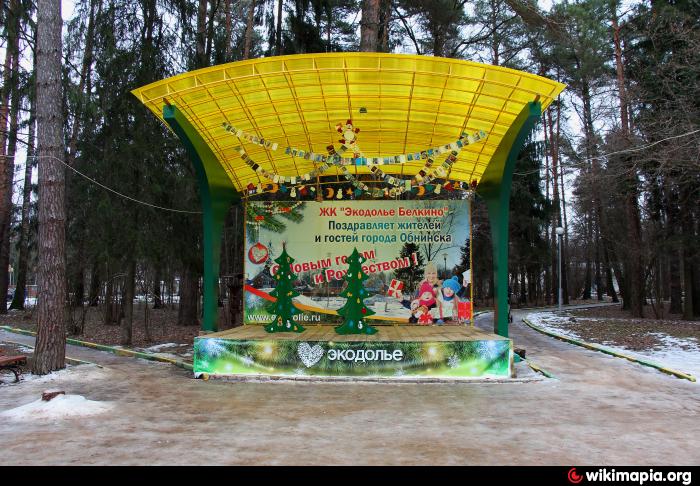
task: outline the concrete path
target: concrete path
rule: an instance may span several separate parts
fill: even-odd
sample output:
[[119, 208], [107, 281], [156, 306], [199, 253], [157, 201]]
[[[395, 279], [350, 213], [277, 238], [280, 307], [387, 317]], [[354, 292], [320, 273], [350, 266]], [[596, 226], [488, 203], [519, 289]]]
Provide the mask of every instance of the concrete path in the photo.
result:
[[[700, 464], [700, 386], [626, 361], [556, 341], [525, 327], [516, 311], [511, 330], [517, 346], [526, 348], [528, 357], [560, 379], [508, 384], [397, 384], [241, 383], [193, 380], [189, 373], [169, 365], [124, 358], [83, 348], [69, 347], [69, 356], [100, 363], [106, 368], [79, 373], [80, 381], [66, 375], [52, 383], [33, 381], [0, 388], [0, 412], [36, 400], [43, 389], [59, 387], [92, 400], [111, 401], [116, 406], [113, 412], [103, 416], [46, 423], [0, 420], [3, 443], [0, 464], [525, 464]], [[0, 331], [0, 339], [30, 343], [33, 339]], [[490, 316], [479, 317], [478, 326], [490, 328]]]

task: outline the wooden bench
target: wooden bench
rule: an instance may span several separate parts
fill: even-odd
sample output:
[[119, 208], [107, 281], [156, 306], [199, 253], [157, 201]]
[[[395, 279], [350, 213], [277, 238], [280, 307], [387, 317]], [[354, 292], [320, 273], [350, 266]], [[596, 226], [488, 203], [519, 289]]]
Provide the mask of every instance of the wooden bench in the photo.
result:
[[15, 376], [15, 383], [19, 382], [22, 371], [22, 366], [26, 365], [27, 361], [26, 357], [18, 355], [16, 356], [0, 356], [0, 371], [7, 370], [12, 371]]

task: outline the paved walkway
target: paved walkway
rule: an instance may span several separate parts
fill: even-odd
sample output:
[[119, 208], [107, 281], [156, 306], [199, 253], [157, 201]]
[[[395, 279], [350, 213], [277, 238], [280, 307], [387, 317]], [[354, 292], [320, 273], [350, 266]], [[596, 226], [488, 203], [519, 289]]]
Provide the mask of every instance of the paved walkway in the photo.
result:
[[[187, 372], [169, 365], [124, 358], [83, 348], [69, 347], [68, 355], [105, 365], [103, 370], [93, 369], [77, 382], [68, 375], [56, 383], [28, 381], [19, 385], [0, 387], [0, 412], [37, 399], [42, 390], [56, 387], [95, 400], [115, 402], [115, 411], [101, 417], [66, 420], [48, 424], [0, 421], [4, 446], [0, 464], [478, 464], [696, 464], [700, 463], [700, 385], [667, 376], [654, 370], [554, 340], [524, 326], [517, 311], [510, 330], [517, 346], [526, 348], [528, 357], [560, 379], [508, 384], [397, 384], [241, 383], [193, 380]], [[33, 339], [0, 331], [0, 339], [30, 343]], [[479, 317], [478, 326], [490, 328], [490, 316]]]

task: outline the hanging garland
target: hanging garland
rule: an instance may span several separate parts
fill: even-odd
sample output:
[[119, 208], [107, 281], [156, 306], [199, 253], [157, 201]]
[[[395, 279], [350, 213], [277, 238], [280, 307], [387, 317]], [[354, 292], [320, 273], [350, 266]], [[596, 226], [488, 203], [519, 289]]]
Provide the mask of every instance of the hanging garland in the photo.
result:
[[[465, 146], [485, 139], [487, 135], [483, 130], [470, 136], [465, 131], [456, 142], [431, 149], [410, 155], [412, 160], [425, 160], [423, 168], [413, 177], [405, 179], [387, 174], [374, 164], [370, 164], [370, 170], [374, 176], [382, 179], [385, 184], [393, 186], [389, 189], [370, 188], [347, 169], [350, 161], [365, 160], [375, 160], [371, 158], [364, 158], [358, 145], [356, 135], [360, 130], [352, 125], [352, 120], [347, 120], [346, 124], [338, 123], [335, 128], [344, 137], [339, 140], [341, 147], [336, 151], [333, 145], [327, 146], [327, 156], [301, 151], [287, 147], [286, 153], [295, 153], [307, 160], [322, 161], [322, 165], [308, 173], [297, 176], [284, 176], [265, 170], [250, 157], [242, 146], [235, 147], [242, 159], [257, 173], [267, 178], [275, 184], [288, 183], [295, 186], [326, 172], [331, 165], [336, 166], [355, 189], [355, 195], [359, 196], [364, 192], [368, 192], [372, 197], [395, 196], [412, 190], [414, 186], [418, 186], [418, 195], [423, 195], [429, 187], [434, 193], [440, 193], [442, 185], [431, 186], [430, 184], [436, 177], [443, 178], [447, 177], [461, 150]], [[224, 123], [224, 127], [235, 135], [273, 150], [277, 149], [276, 144], [253, 136]], [[441, 165], [433, 168], [435, 153], [445, 153], [449, 148], [453, 148]], [[351, 149], [355, 157], [347, 158], [341, 156]], [[253, 194], [256, 186], [251, 183], [246, 188]], [[296, 198], [296, 188], [292, 186], [290, 195]], [[343, 190], [338, 190], [337, 199], [342, 199]], [[444, 186], [447, 190], [453, 188], [448, 181]], [[464, 184], [455, 182], [454, 187], [462, 188]], [[286, 194], [287, 188], [283, 185], [278, 188]], [[261, 182], [257, 187], [258, 192], [262, 192], [263, 188]], [[348, 189], [348, 195], [353, 194], [352, 190]], [[396, 156], [399, 161], [402, 156]], [[301, 185], [300, 190], [305, 188]]]
[[[264, 213], [268, 215], [272, 216], [285, 213], [290, 213], [298, 207], [304, 202], [298, 201], [288, 206], [276, 207], [270, 202], [268, 201], [267, 207], [263, 209]], [[262, 225], [265, 219], [265, 216], [261, 214], [257, 214], [253, 219], [246, 218], [246, 223], [256, 229], [259, 229]]]
[[[393, 186], [389, 189], [370, 188], [367, 184], [361, 181], [344, 166], [337, 165], [341, 154], [349, 149], [345, 145], [341, 146], [338, 153], [333, 146], [329, 144], [327, 160], [337, 167], [355, 189], [354, 194], [359, 197], [365, 191], [375, 198], [388, 196], [392, 197], [410, 191], [416, 186], [425, 189], [419, 195], [427, 191], [439, 194], [443, 187], [440, 183], [432, 187], [429, 183], [435, 178], [431, 169], [434, 160], [430, 157], [422, 170], [412, 178], [403, 179], [386, 174], [375, 167], [370, 168], [374, 174], [382, 179], [384, 183]], [[282, 177], [264, 170], [260, 171], [261, 167], [252, 160], [241, 146], [235, 149], [241, 154], [241, 158], [255, 171], [264, 175], [275, 184], [282, 182], [289, 182], [293, 185], [297, 185], [297, 179], [309, 181], [306, 176], [296, 177]], [[459, 152], [454, 150], [435, 171], [440, 177], [444, 177], [455, 162]], [[469, 184], [455, 181], [444, 185], [444, 189], [469, 189]], [[256, 186], [251, 183], [246, 188], [251, 192], [255, 191]], [[296, 187], [291, 187], [291, 197], [296, 197]], [[321, 171], [317, 169], [311, 172], [325, 172], [329, 166], [324, 162], [325, 168]], [[338, 190], [336, 198], [342, 200], [342, 190]], [[279, 189], [285, 194], [288, 189], [283, 184]], [[258, 184], [256, 192], [263, 192], [262, 184]], [[306, 186], [300, 186], [300, 191], [304, 190]], [[311, 186], [311, 190], [315, 192], [315, 187]], [[348, 195], [353, 194], [350, 190]]]
[[[342, 157], [339, 163], [343, 165], [368, 166], [402, 164], [413, 161], [424, 160], [436, 154], [441, 154], [461, 149], [465, 146], [487, 138], [485, 132], [480, 131], [471, 136], [464, 134], [456, 141], [417, 152], [401, 154], [385, 157], [364, 157], [356, 143], [356, 139], [352, 139], [352, 148], [355, 157]], [[267, 140], [248, 133], [234, 127], [225, 121], [222, 126], [229, 132], [239, 138], [274, 151], [279, 148], [278, 143]], [[323, 163], [327, 162], [328, 156], [288, 146], [284, 149], [286, 154], [298, 158]], [[349, 145], [347, 135], [339, 142], [347, 147]], [[342, 127], [339, 123], [336, 127], [341, 133], [348, 134], [347, 128], [343, 133]], [[355, 128], [349, 133], [358, 133], [359, 129]], [[346, 127], [353, 125], [347, 122]]]
[[298, 181], [309, 181], [317, 176], [322, 174], [330, 168], [330, 165], [326, 162], [309, 172], [298, 176], [283, 176], [266, 170], [250, 158], [245, 149], [241, 146], [234, 148], [240, 155], [243, 160], [250, 166], [252, 170], [268, 179], [276, 184], [281, 183], [288, 183], [292, 185], [296, 185]]

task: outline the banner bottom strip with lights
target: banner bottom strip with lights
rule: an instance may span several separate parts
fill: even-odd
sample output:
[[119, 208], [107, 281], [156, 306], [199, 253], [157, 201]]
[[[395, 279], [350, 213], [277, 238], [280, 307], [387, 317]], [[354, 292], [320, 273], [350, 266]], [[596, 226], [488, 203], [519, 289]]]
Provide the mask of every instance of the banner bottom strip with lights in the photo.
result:
[[195, 339], [194, 374], [223, 375], [326, 376], [426, 377], [501, 378], [514, 378], [512, 341], [507, 339], [421, 342], [391, 341], [314, 341], [271, 339], [251, 339], [211, 338], [203, 336]]

